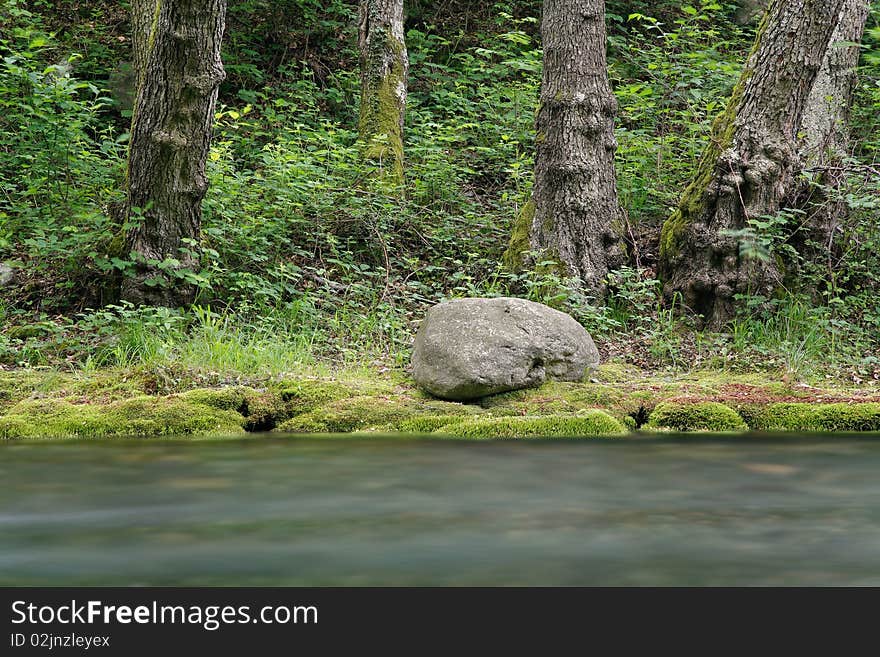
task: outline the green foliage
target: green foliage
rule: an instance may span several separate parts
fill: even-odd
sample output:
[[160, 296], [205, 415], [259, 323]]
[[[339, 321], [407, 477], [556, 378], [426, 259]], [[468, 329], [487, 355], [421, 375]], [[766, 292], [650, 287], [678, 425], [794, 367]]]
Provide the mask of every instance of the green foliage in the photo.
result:
[[132, 308], [113, 297], [119, 278], [132, 269], [116, 212], [123, 198], [127, 119], [105, 91], [129, 54], [125, 6], [114, 3], [0, 1], [0, 258], [15, 266], [16, 282], [0, 303], [0, 364], [17, 366], [196, 368], [205, 372], [276, 376], [310, 367], [358, 362], [399, 367], [407, 362], [412, 333], [426, 306], [450, 297], [512, 295], [539, 301], [572, 314], [590, 330], [605, 353], [644, 365], [780, 368], [798, 376], [814, 373], [815, 366], [848, 363], [869, 373], [875, 368], [880, 330], [876, 154], [880, 140], [876, 10], [868, 26], [852, 123], [855, 140], [846, 184], [814, 202], [843, 202], [849, 210], [832, 259], [814, 263], [792, 253], [815, 206], [754, 219], [739, 236], [748, 257], [787, 257], [787, 270], [802, 283], [783, 299], [742, 299], [743, 312], [727, 334], [702, 335], [677, 316], [681, 301], [663, 302], [654, 272], [661, 224], [677, 203], [740, 72], [753, 35], [730, 19], [736, 8], [729, 2], [608, 2], [609, 68], [619, 104], [617, 170], [632, 263], [609, 274], [607, 299], [590, 299], [544, 254], [528, 253], [521, 229], [513, 236], [533, 267], [500, 266], [516, 220], [530, 197], [534, 118], [541, 68], [537, 0], [490, 2], [408, 3], [407, 42], [411, 63], [405, 140], [407, 193], [399, 199], [372, 182], [357, 149], [358, 82], [355, 5], [345, 0], [250, 0], [230, 4], [224, 56], [228, 77], [221, 90], [209, 165], [210, 188], [204, 206], [202, 241], [186, 245], [198, 255], [198, 266], [178, 273], [199, 290], [195, 307], [179, 310]]
[[[634, 12], [625, 17], [611, 15], [609, 34], [609, 74], [619, 102], [617, 168], [620, 201], [636, 224], [649, 223], [656, 225], [666, 219], [679, 201], [683, 187], [690, 180], [708, 137], [711, 121], [722, 111], [741, 70], [752, 36], [729, 21], [731, 4], [702, 0], [672, 10], [668, 3], [663, 16]], [[664, 9], [655, 5], [647, 10], [652, 12]]]
[[728, 230], [722, 231], [722, 235], [738, 239], [740, 256], [744, 259], [752, 259], [766, 262], [777, 256], [797, 260], [800, 256], [787, 240], [790, 233], [795, 231], [791, 228], [803, 221], [804, 210], [784, 208], [780, 210], [774, 215], [767, 215], [759, 217], [749, 217], [746, 222], [746, 227], [736, 230]]
[[40, 17], [24, 9], [24, 2], [5, 0], [0, 5], [0, 125], [0, 258], [18, 263], [25, 273], [25, 284], [12, 295], [20, 299], [37, 299], [47, 307], [68, 308], [101, 293], [94, 285], [114, 268], [107, 251], [116, 229], [108, 215], [108, 207], [120, 198], [124, 138], [100, 120], [109, 100], [94, 83], [78, 79], [75, 74], [83, 56], [61, 52], [52, 35], [44, 31]]

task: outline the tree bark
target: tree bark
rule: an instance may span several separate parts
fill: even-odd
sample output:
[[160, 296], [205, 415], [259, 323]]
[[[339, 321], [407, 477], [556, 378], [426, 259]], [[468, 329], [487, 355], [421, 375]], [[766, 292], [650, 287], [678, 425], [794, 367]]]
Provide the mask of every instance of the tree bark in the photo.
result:
[[195, 267], [194, 242], [200, 238], [201, 204], [208, 186], [205, 170], [211, 135], [218, 88], [225, 76], [220, 53], [225, 21], [226, 0], [163, 0], [155, 4], [131, 129], [126, 215], [133, 224], [127, 236], [127, 246], [136, 259], [136, 273], [122, 282], [122, 298], [135, 303], [177, 305], [192, 301], [194, 286], [182, 282], [176, 274]]
[[608, 269], [622, 262], [624, 254], [614, 163], [616, 144], [614, 126], [617, 104], [607, 76], [604, 4], [603, 0], [545, 0], [541, 30], [543, 45], [543, 73], [536, 127], [536, 150], [533, 194], [517, 221], [505, 259], [508, 266], [515, 270], [526, 264], [528, 251], [541, 252], [543, 259], [558, 263], [560, 273], [579, 279], [583, 291], [602, 296]]
[[709, 143], [701, 159], [696, 176], [685, 191], [678, 208], [667, 221], [662, 230], [659, 269], [667, 299], [679, 294], [684, 304], [702, 316], [707, 327], [720, 328], [734, 316], [736, 294], [772, 295], [781, 282], [780, 265], [772, 253], [768, 259], [750, 258], [741, 253], [741, 238], [732, 233], [748, 227], [749, 220], [777, 214], [782, 200], [792, 191], [794, 173], [799, 170], [797, 135], [806, 103], [845, 0], [773, 0], [759, 29], [757, 41], [726, 110], [714, 123]]
[[157, 0], [131, 0], [132, 42], [132, 61], [136, 85], [140, 85], [140, 78], [145, 71], [151, 28], [155, 15]]
[[857, 70], [860, 54], [859, 44], [862, 38], [870, 10], [869, 0], [845, 0], [838, 23], [807, 101], [801, 124], [801, 157], [806, 168], [819, 174], [814, 178], [821, 186], [811, 186], [800, 193], [800, 204], [812, 206], [801, 238], [795, 235], [799, 253], [810, 260], [824, 259], [832, 276], [835, 250], [834, 238], [847, 215], [847, 203], [836, 199], [836, 194], [827, 192], [839, 189], [845, 180], [845, 162], [848, 155], [850, 110], [853, 93], [857, 82]]
[[403, 0], [360, 0], [359, 29], [359, 41], [362, 90], [360, 107], [359, 134], [362, 157], [375, 167], [379, 178], [396, 185], [402, 184], [404, 177], [404, 160], [403, 137], [407, 92], [408, 56], [405, 43]]

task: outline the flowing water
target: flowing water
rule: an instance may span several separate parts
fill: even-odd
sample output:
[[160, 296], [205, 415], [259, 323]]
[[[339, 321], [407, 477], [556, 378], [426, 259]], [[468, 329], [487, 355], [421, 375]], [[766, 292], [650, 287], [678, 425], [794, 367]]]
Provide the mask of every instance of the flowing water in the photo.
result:
[[880, 439], [838, 436], [791, 438], [748, 437], [725, 439], [692, 436], [614, 440], [501, 441], [299, 438], [270, 437], [212, 442], [148, 441], [0, 444], [0, 585], [880, 585]]

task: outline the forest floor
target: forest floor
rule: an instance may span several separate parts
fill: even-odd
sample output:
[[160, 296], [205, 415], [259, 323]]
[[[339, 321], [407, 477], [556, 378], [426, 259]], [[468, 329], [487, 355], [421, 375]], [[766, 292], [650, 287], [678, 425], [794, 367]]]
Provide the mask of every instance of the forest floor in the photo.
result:
[[880, 432], [880, 381], [824, 380], [820, 382], [789, 382], [785, 377], [762, 373], [743, 374], [713, 370], [700, 371], [646, 370], [630, 364], [611, 362], [602, 365], [582, 383], [550, 382], [538, 388], [504, 393], [466, 404], [437, 400], [420, 391], [402, 369], [367, 367], [324, 372], [318, 377], [311, 370], [272, 376], [221, 374], [171, 366], [97, 370], [65, 373], [52, 369], [21, 369], [0, 371], [0, 439], [149, 437], [237, 437], [274, 431], [295, 434], [383, 433], [426, 434], [472, 438], [548, 436], [618, 436], [637, 431], [745, 432], [749, 431]]

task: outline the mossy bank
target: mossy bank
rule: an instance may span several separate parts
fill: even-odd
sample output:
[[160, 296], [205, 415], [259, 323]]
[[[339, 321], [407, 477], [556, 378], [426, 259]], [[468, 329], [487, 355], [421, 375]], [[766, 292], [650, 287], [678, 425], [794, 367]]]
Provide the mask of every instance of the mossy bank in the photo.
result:
[[403, 372], [345, 372], [319, 377], [303, 374], [261, 379], [201, 374], [196, 372], [118, 371], [108, 370], [79, 375], [25, 370], [0, 373], [0, 436], [3, 440], [140, 437], [239, 437], [255, 433], [376, 435], [393, 433], [468, 439], [546, 437], [594, 437], [619, 438], [638, 432], [659, 435], [685, 432], [739, 434], [750, 432], [877, 432], [880, 436], [880, 387], [876, 383], [858, 386], [790, 384], [764, 375], [739, 376], [721, 372], [677, 374], [647, 373], [625, 365], [602, 365], [591, 381], [580, 383], [549, 383], [537, 388], [491, 396], [466, 404], [438, 400], [420, 391]]

